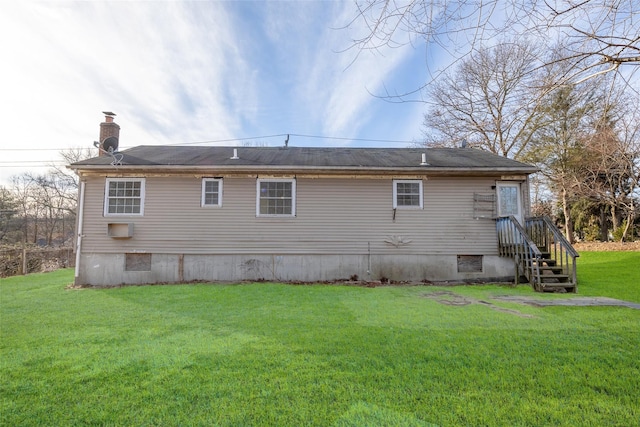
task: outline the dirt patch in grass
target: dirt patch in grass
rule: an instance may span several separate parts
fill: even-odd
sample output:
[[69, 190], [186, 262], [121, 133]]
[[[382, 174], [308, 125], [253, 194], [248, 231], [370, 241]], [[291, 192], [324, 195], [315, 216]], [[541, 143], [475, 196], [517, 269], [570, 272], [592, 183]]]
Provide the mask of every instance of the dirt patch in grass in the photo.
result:
[[534, 297], [522, 296], [497, 296], [492, 298], [501, 301], [511, 302], [523, 304], [540, 307], [551, 306], [573, 306], [577, 307], [594, 306], [614, 306], [627, 307], [635, 309], [640, 309], [640, 304], [606, 297], [576, 297], [565, 299], [542, 300]]
[[636, 241], [634, 242], [580, 242], [573, 245], [578, 252], [583, 251], [640, 251], [640, 241]]
[[[524, 296], [505, 296], [492, 297], [493, 300], [528, 305], [536, 307], [559, 306], [588, 307], [586, 306], [609, 306], [626, 307], [640, 310], [640, 304], [606, 297], [577, 297], [562, 299], [542, 299], [534, 297]], [[478, 300], [463, 296], [450, 291], [438, 291], [421, 295], [427, 298], [432, 299], [444, 305], [455, 306], [466, 306], [474, 304], [478, 304], [483, 305], [493, 310], [510, 314], [525, 318], [535, 318], [535, 316], [515, 310], [497, 306], [491, 302], [483, 300]]]
[[428, 298], [433, 299], [440, 303], [445, 305], [458, 306], [463, 306], [472, 304], [477, 301], [475, 301], [457, 294], [450, 291], [440, 291], [436, 292], [429, 293], [422, 295]]
[[432, 299], [444, 305], [457, 306], [465, 306], [473, 304], [478, 304], [483, 305], [493, 310], [514, 315], [525, 318], [535, 318], [535, 316], [518, 311], [497, 306], [490, 302], [482, 300], [477, 300], [470, 298], [448, 291], [439, 291], [435, 292], [423, 294], [424, 297]]

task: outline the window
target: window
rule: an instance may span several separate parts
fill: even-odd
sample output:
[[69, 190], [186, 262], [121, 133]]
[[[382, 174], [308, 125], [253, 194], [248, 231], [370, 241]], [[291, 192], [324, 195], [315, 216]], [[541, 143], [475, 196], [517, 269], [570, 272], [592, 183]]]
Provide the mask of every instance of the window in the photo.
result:
[[123, 178], [106, 179], [105, 198], [105, 215], [143, 215], [143, 210], [145, 187], [145, 180], [142, 178], [135, 179]]
[[512, 182], [496, 182], [497, 194], [497, 206], [498, 216], [503, 217], [512, 215], [523, 225], [523, 218], [520, 194], [520, 184]]
[[201, 206], [218, 207], [222, 206], [222, 186], [223, 184], [222, 179], [204, 178], [202, 181], [202, 187]]
[[499, 211], [501, 216], [518, 215], [519, 213], [519, 190], [517, 184], [501, 184], [497, 186], [498, 190]]
[[423, 199], [422, 180], [393, 180], [393, 208], [423, 208]]
[[294, 179], [257, 179], [257, 216], [295, 216], [295, 201], [296, 183]]

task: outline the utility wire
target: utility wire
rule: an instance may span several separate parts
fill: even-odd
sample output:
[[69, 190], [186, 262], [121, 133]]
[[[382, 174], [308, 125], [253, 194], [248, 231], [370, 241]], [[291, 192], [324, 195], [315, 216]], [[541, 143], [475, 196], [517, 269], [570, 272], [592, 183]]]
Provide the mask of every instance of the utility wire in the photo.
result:
[[6, 161], [0, 162], [0, 166], [1, 168], [2, 166], [1, 165], [27, 165], [40, 164], [44, 165], [61, 164], [66, 164], [66, 162], [62, 161], [23, 161], [17, 160], [15, 161]]
[[247, 140], [262, 139], [280, 137], [284, 137], [288, 134], [276, 134], [274, 135], [270, 135], [251, 137], [235, 138], [229, 139], [211, 140], [205, 141], [189, 142], [183, 143], [167, 144], [172, 146], [181, 145], [191, 145], [211, 143], [232, 142], [245, 141]]
[[[257, 136], [211, 140], [199, 141], [180, 143], [173, 143], [165, 144], [170, 146], [187, 145], [208, 144], [213, 143], [236, 142], [260, 139], [266, 139], [280, 137], [284, 138], [288, 135], [297, 137], [317, 139], [350, 141], [388, 143], [404, 143], [409, 144], [417, 141], [380, 139], [356, 138], [316, 135], [289, 133], [278, 134]], [[68, 147], [64, 148], [0, 148], [0, 152], [11, 151], [20, 152], [24, 151], [28, 152], [33, 151], [62, 151], [72, 149], [83, 149], [86, 147]], [[133, 146], [124, 146], [121, 148], [130, 148]], [[85, 148], [95, 148], [89, 145]]]
[[292, 136], [296, 136], [301, 137], [322, 139], [343, 140], [351, 141], [374, 142], [397, 143], [413, 143], [416, 141], [396, 140], [377, 139], [355, 138], [340, 137], [328, 136], [320, 136], [301, 134], [289, 134]]
[[[277, 134], [247, 137], [188, 142], [183, 143], [167, 144], [165, 145], [176, 146], [236, 142], [276, 138], [284, 138], [288, 136], [302, 138], [329, 140], [350, 141], [384, 143], [397, 143], [410, 144], [416, 141], [380, 139], [355, 138], [291, 133], [289, 134], [284, 133]], [[40, 168], [65, 165], [67, 162], [63, 160], [15, 160], [11, 161], [0, 161], [0, 169], [11, 168]], [[58, 152], [72, 149], [82, 149], [86, 148], [93, 149], [93, 146], [85, 147], [49, 148], [0, 148], [0, 152], [37, 152], [56, 151]], [[123, 146], [123, 150], [134, 146]]]

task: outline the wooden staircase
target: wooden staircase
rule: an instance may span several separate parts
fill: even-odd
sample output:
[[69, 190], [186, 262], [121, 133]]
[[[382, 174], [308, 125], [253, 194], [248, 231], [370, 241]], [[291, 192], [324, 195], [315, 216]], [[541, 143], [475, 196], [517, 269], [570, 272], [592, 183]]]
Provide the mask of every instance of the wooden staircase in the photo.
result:
[[523, 227], [513, 216], [497, 218], [496, 222], [500, 255], [512, 257], [515, 263], [515, 283], [520, 283], [521, 277], [526, 278], [536, 292], [577, 292], [576, 260], [579, 255], [558, 229], [548, 217], [527, 218]]

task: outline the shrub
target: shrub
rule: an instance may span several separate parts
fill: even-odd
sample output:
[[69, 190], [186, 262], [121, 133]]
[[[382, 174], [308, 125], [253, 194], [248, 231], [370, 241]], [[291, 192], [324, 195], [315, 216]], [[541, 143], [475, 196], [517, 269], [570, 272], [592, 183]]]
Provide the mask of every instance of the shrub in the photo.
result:
[[[625, 230], [627, 226], [627, 219], [623, 220], [620, 226], [616, 228], [612, 231], [613, 240], [616, 241], [622, 241], [623, 239]], [[629, 231], [633, 231], [630, 227]], [[633, 240], [633, 236], [632, 239], [630, 240]]]

